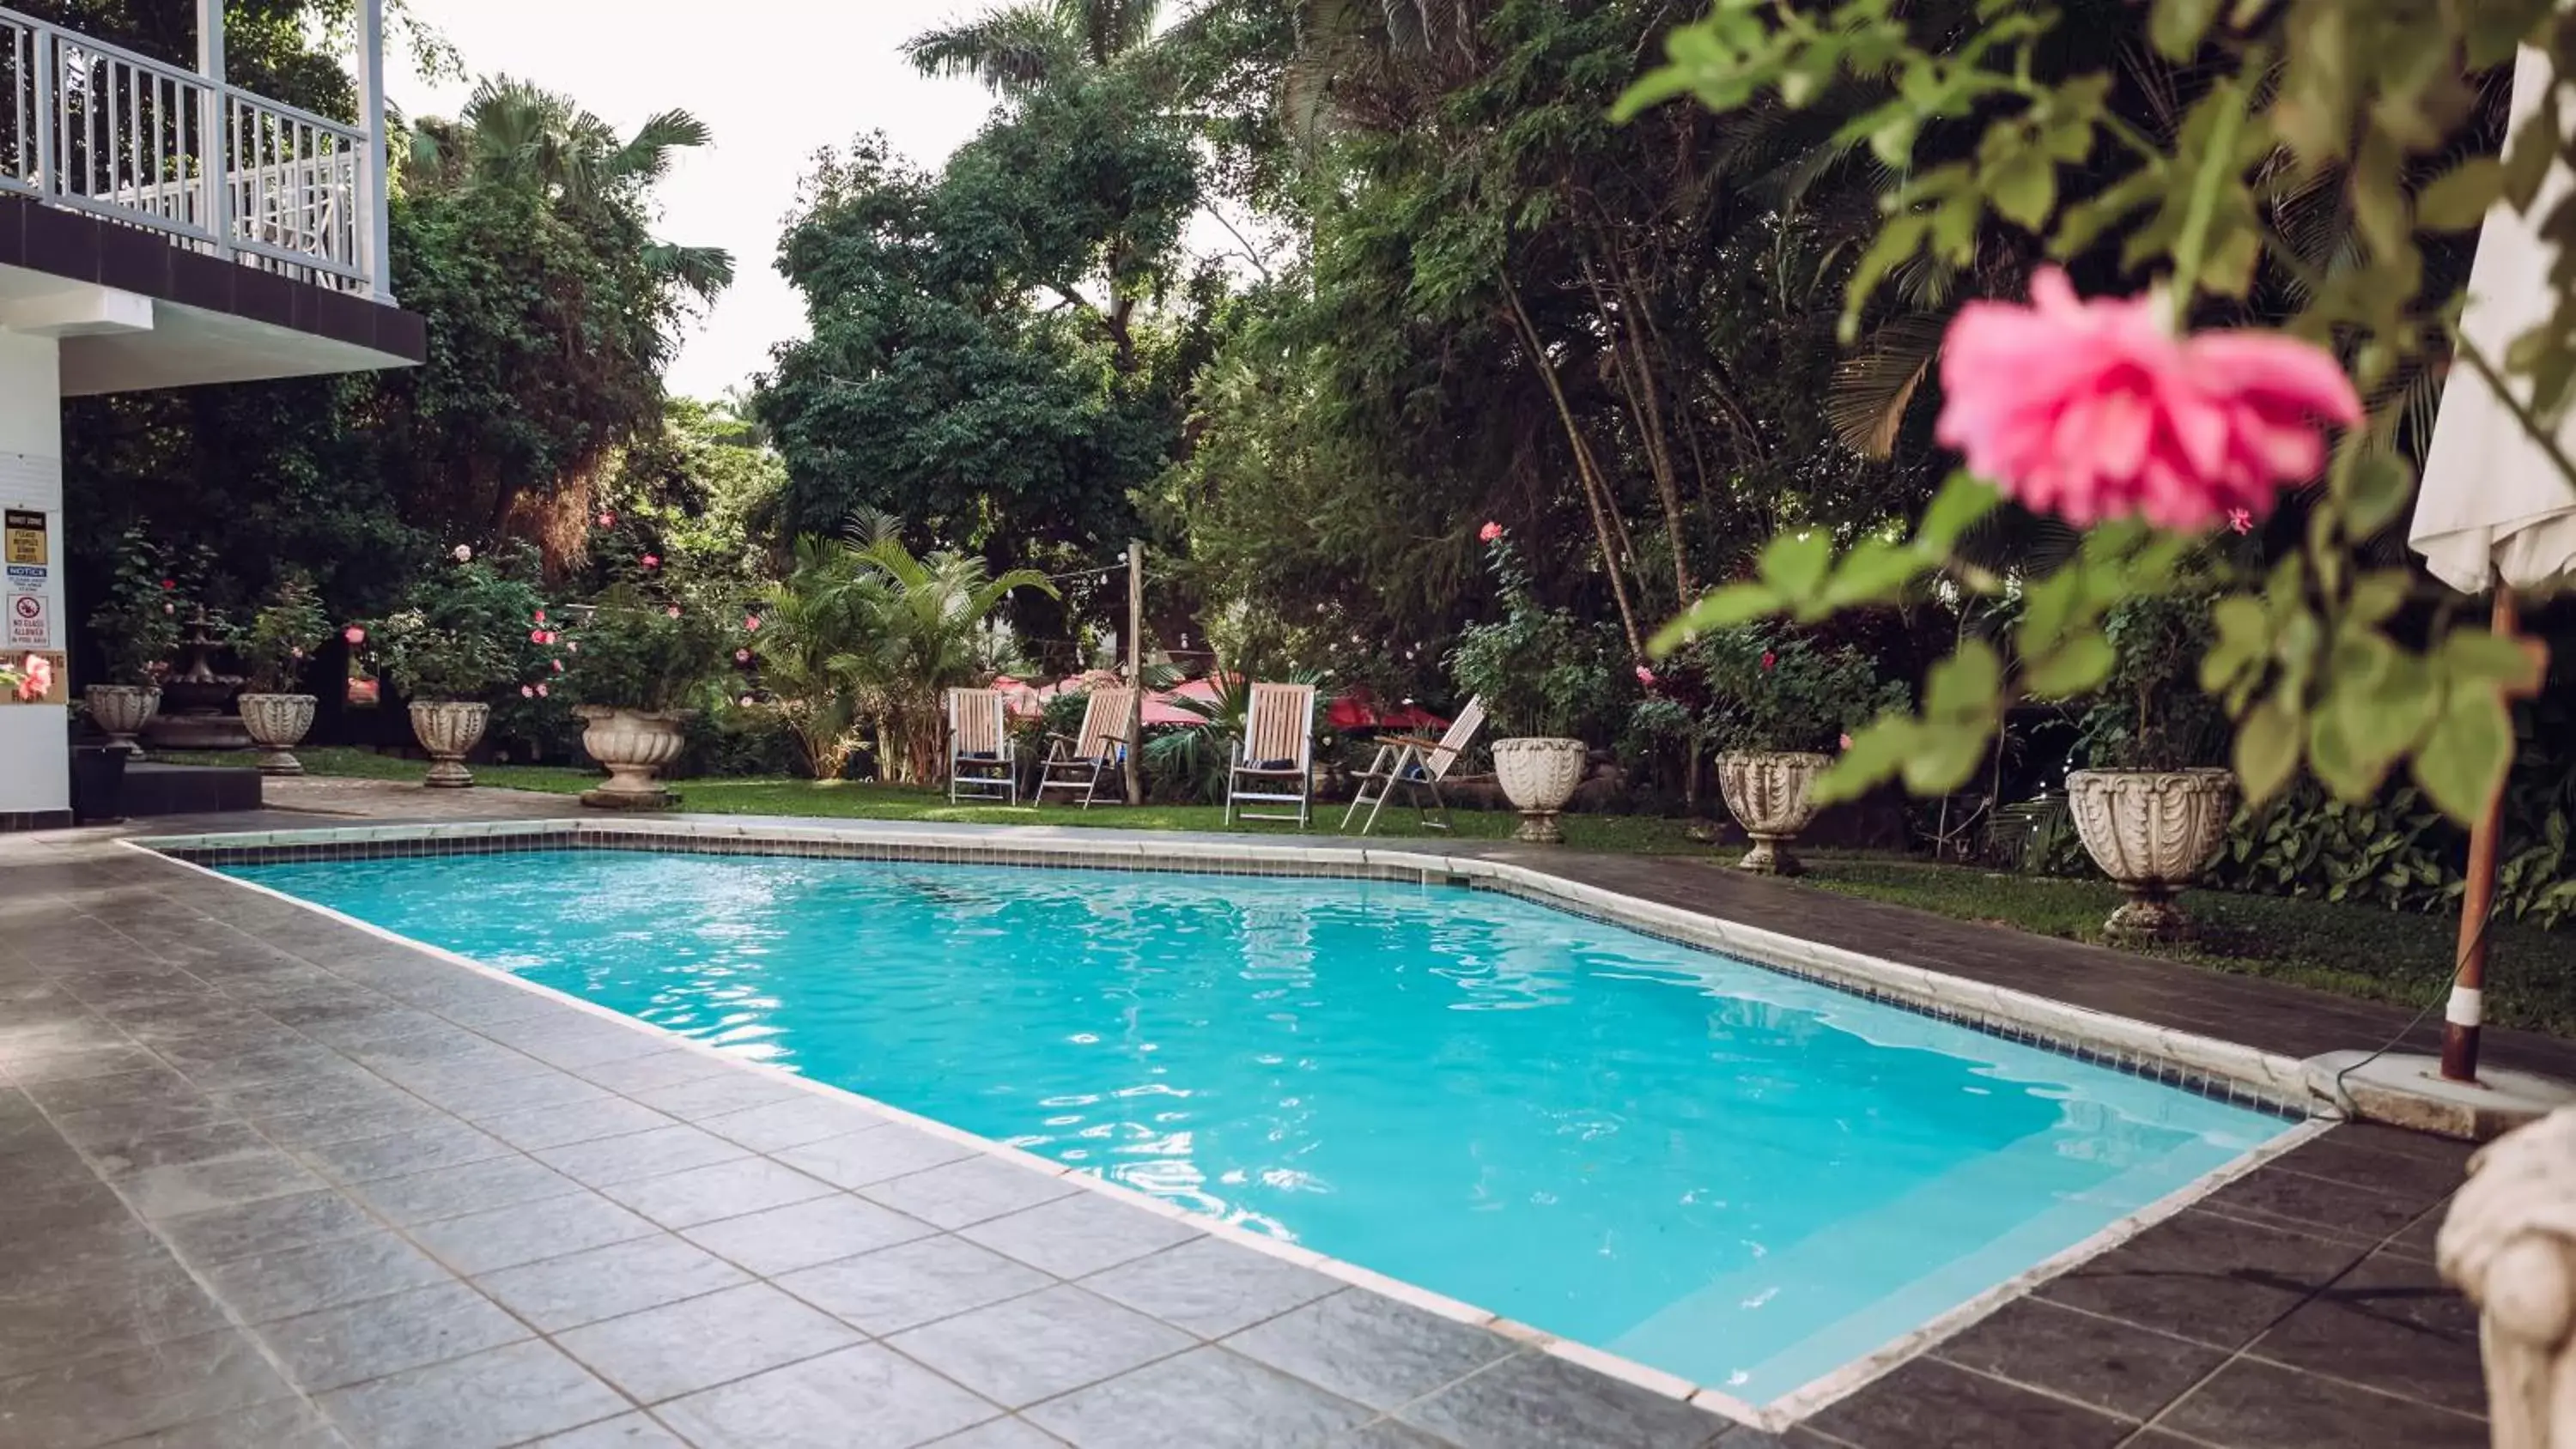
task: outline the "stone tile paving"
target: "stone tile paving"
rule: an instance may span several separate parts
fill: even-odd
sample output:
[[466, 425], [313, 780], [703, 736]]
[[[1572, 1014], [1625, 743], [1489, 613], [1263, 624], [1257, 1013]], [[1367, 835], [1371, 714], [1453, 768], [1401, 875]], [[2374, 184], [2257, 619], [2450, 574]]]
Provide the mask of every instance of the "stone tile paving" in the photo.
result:
[[[0, 1278], [0, 1442], [11, 1449], [598, 1446], [1120, 1445], [1618, 1446], [2207, 1445], [2483, 1444], [2474, 1320], [2432, 1273], [2429, 1242], [2465, 1149], [2376, 1128], [2344, 1126], [2054, 1281], [1776, 1437], [1738, 1426], [1602, 1374], [889, 1122], [287, 906], [78, 835], [0, 838]], [[1735, 881], [1654, 872], [1653, 890], [1735, 893]], [[1617, 877], [1629, 863], [1551, 857], [1569, 870]]]

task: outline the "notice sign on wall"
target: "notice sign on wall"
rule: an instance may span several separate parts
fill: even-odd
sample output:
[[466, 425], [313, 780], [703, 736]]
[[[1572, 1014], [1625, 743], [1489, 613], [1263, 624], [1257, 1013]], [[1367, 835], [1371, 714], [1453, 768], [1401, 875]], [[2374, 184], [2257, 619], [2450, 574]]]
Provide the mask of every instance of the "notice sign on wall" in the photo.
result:
[[5, 555], [5, 564], [43, 566], [49, 564], [47, 517], [42, 511], [11, 508], [0, 514], [0, 555]]
[[5, 643], [9, 651], [53, 649], [54, 641], [51, 601], [45, 594], [11, 593], [5, 596], [5, 605], [0, 605], [0, 611], [5, 611]]

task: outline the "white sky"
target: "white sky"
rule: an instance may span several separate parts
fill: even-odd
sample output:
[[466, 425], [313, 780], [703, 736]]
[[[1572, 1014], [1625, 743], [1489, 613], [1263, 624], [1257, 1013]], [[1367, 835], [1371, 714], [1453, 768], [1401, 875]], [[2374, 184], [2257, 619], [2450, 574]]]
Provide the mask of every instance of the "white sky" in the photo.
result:
[[[505, 73], [569, 95], [624, 133], [663, 108], [686, 108], [711, 127], [715, 145], [682, 157], [656, 193], [663, 209], [656, 233], [675, 243], [722, 246], [734, 254], [738, 279], [688, 340], [667, 381], [674, 393], [712, 398], [767, 366], [771, 345], [804, 332], [800, 298], [773, 269], [777, 236], [814, 151], [881, 128], [908, 159], [934, 169], [985, 121], [992, 98], [970, 79], [922, 79], [896, 53], [899, 42], [927, 27], [983, 8], [974, 0], [479, 0], [411, 0], [414, 11], [458, 46], [470, 75]], [[406, 115], [453, 115], [469, 92], [471, 82], [430, 84], [409, 73], [407, 57], [388, 55], [388, 90]]]

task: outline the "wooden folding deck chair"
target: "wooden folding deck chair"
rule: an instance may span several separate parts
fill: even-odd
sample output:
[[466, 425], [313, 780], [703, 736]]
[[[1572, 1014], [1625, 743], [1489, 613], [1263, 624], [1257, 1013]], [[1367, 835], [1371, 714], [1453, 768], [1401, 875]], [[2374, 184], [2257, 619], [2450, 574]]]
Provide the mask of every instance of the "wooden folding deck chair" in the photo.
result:
[[1096, 688], [1088, 695], [1080, 727], [1074, 736], [1053, 735], [1036, 792], [1036, 803], [1045, 804], [1050, 791], [1070, 791], [1085, 809], [1093, 802], [1101, 777], [1116, 768], [1127, 746], [1129, 720], [1136, 703], [1136, 690], [1128, 687]]
[[[1310, 815], [1315, 686], [1256, 682], [1250, 686], [1243, 738], [1237, 741], [1229, 773], [1224, 822], [1229, 826], [1237, 819], [1292, 821], [1303, 828]], [[1239, 808], [1245, 804], [1296, 805], [1295, 813], [1261, 812]]]
[[1017, 805], [1016, 763], [1003, 698], [997, 690], [954, 688], [947, 692], [949, 798], [954, 803], [962, 798], [995, 799]]
[[[1405, 791], [1424, 828], [1450, 830], [1449, 813], [1439, 787], [1481, 728], [1486, 713], [1480, 699], [1470, 699], [1438, 741], [1412, 736], [1380, 736], [1370, 766], [1356, 776], [1357, 790], [1340, 826], [1345, 831], [1363, 806], [1368, 812], [1359, 834], [1370, 834], [1389, 795], [1399, 788]], [[1424, 809], [1424, 795], [1428, 795], [1431, 809]]]

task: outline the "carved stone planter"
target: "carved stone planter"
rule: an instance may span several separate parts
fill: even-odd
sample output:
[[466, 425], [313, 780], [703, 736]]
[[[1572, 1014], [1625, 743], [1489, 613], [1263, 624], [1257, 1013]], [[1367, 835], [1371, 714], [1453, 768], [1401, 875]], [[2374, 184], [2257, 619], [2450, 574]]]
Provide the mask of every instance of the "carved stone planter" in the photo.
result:
[[1525, 842], [1555, 844], [1564, 840], [1558, 816], [1583, 778], [1589, 748], [1580, 740], [1550, 737], [1524, 737], [1497, 740], [1492, 747], [1498, 785], [1522, 816], [1514, 838]]
[[1729, 751], [1717, 757], [1717, 774], [1724, 802], [1754, 842], [1737, 865], [1739, 869], [1795, 877], [1804, 867], [1788, 846], [1812, 821], [1818, 809], [1812, 798], [1812, 782], [1833, 763], [1830, 756], [1813, 752]]
[[90, 685], [83, 691], [82, 702], [89, 717], [108, 737], [110, 745], [132, 755], [140, 755], [142, 750], [136, 738], [157, 711], [161, 696], [158, 687], [134, 685]]
[[2234, 776], [2225, 769], [2195, 768], [2169, 771], [2090, 770], [2073, 772], [2066, 783], [2070, 810], [2079, 835], [2096, 864], [2131, 897], [2106, 920], [2105, 934], [2117, 942], [2170, 942], [2189, 938], [2192, 923], [2172, 900], [2177, 891], [2192, 881], [2219, 847], [2238, 801]]
[[302, 741], [314, 723], [318, 702], [314, 695], [246, 693], [238, 698], [239, 715], [246, 732], [265, 752], [257, 764], [263, 774], [286, 776], [300, 775], [305, 771], [291, 750]]
[[2453, 1197], [2434, 1246], [2439, 1270], [2480, 1312], [2480, 1341], [2494, 1449], [2566, 1449], [2576, 1442], [2576, 1108], [2564, 1108], [2496, 1139], [2470, 1158], [2468, 1179]]
[[582, 743], [586, 752], [610, 773], [608, 783], [584, 792], [580, 797], [584, 805], [598, 808], [655, 809], [668, 807], [670, 795], [657, 773], [679, 756], [684, 744], [684, 712], [655, 712], [603, 706], [581, 706], [574, 712], [586, 722]]
[[415, 735], [432, 760], [423, 783], [432, 788], [462, 788], [474, 785], [474, 778], [463, 759], [484, 735], [491, 707], [481, 702], [447, 701], [414, 701], [409, 708]]

